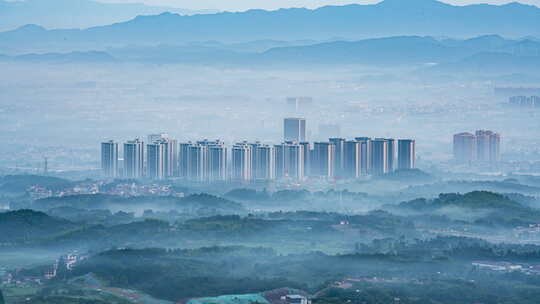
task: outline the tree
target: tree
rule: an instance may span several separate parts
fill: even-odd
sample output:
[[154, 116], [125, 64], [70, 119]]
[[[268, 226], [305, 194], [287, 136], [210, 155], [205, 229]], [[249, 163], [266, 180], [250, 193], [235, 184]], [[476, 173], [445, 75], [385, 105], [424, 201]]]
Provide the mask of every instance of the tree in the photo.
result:
[[5, 304], [5, 303], [2, 291], [0, 289], [0, 304]]

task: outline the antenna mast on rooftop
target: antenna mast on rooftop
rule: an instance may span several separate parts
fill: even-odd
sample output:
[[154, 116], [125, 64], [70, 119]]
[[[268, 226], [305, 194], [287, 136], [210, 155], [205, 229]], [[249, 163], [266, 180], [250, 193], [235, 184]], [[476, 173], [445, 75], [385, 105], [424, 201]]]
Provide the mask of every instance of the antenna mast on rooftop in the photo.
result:
[[44, 168], [43, 172], [45, 176], [46, 175], [48, 174], [48, 159], [45, 155], [44, 160]]

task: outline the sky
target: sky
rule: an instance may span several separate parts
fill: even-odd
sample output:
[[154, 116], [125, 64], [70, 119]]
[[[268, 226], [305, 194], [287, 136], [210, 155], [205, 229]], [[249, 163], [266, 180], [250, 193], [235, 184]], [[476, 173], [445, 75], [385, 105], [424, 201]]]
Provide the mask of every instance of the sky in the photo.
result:
[[[273, 9], [293, 7], [305, 7], [314, 8], [326, 5], [341, 5], [354, 3], [363, 4], [376, 3], [381, 0], [292, 0], [98, 0], [102, 2], [142, 2], [146, 4], [153, 5], [167, 6], [191, 9], [214, 9], [234, 11], [239, 11], [256, 8], [267, 9]], [[517, 0], [444, 0], [442, 1], [456, 5], [463, 5], [479, 3], [502, 4], [512, 2]], [[535, 5], [540, 7], [540, 0], [519, 0], [518, 2]]]

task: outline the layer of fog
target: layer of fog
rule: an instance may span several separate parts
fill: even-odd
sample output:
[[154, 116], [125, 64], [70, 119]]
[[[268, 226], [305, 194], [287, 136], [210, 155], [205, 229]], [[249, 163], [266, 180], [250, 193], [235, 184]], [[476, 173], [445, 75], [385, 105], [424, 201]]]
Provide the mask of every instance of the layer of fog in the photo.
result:
[[[410, 69], [389, 69], [358, 67], [324, 67], [288, 70], [270, 68], [260, 69], [220, 68], [168, 65], [27, 65], [6, 63], [1, 65], [0, 82], [0, 108], [3, 161], [4, 166], [37, 167], [42, 166], [42, 156], [49, 156], [51, 166], [64, 169], [97, 168], [99, 164], [99, 142], [108, 139], [123, 141], [137, 137], [145, 139], [149, 133], [164, 132], [180, 141], [220, 138], [230, 144], [237, 141], [258, 140], [269, 143], [278, 143], [282, 137], [282, 118], [289, 116], [304, 116], [308, 122], [308, 136], [310, 140], [325, 140], [319, 136], [319, 124], [340, 124], [341, 134], [335, 135], [350, 138], [361, 136], [407, 138], [417, 138], [417, 153], [421, 160], [438, 160], [450, 158], [452, 137], [454, 133], [479, 129], [492, 129], [503, 134], [502, 153], [528, 151], [536, 149], [540, 122], [537, 111], [523, 111], [504, 108], [499, 105], [507, 99], [494, 95], [493, 88], [504, 83], [486, 80], [482, 82], [456, 77], [445, 79], [431, 79], [420, 76]], [[314, 98], [314, 104], [298, 111], [288, 108], [284, 99], [289, 96], [309, 96]]]

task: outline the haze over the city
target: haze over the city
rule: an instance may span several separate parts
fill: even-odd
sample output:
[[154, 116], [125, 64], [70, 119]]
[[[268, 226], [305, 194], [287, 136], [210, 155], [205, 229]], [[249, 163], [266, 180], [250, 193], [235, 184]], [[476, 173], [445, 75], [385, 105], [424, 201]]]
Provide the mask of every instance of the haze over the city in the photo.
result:
[[0, 304], [472, 304], [538, 304], [540, 293], [540, 12], [539, 2], [485, 1], [388, 0], [380, 1], [173, 1], [26, 0], [0, 2]]

